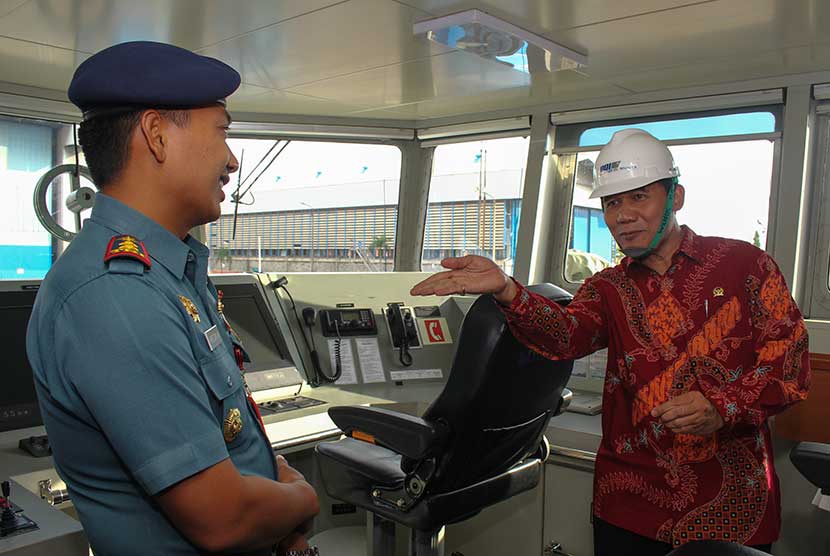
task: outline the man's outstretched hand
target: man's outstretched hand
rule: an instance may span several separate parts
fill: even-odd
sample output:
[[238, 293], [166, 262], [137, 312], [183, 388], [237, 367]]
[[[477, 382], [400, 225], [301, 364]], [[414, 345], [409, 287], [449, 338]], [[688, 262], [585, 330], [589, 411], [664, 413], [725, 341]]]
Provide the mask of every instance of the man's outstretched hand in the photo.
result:
[[417, 284], [411, 290], [410, 295], [436, 295], [493, 293], [498, 302], [506, 305], [510, 304], [517, 292], [516, 284], [490, 259], [475, 254], [457, 258], [447, 258], [441, 261], [441, 265], [449, 270], [437, 273]]

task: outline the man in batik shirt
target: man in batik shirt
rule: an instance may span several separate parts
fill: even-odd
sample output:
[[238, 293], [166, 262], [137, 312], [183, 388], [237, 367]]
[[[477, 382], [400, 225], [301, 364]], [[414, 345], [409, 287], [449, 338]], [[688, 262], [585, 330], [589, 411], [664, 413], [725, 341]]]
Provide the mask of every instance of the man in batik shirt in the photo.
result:
[[809, 380], [808, 339], [804, 321], [775, 262], [765, 252], [743, 241], [699, 236], [675, 220], [675, 212], [683, 207], [685, 192], [671, 154], [661, 142], [640, 129], [618, 131], [598, 155], [593, 198], [601, 197], [606, 224], [627, 258], [586, 280], [567, 309], [528, 291], [484, 257], [470, 256], [442, 261], [449, 270], [434, 275], [414, 287], [412, 294], [492, 293], [501, 304], [516, 338], [550, 359], [575, 359], [607, 347], [608, 359], [603, 401], [602, 438], [596, 461], [594, 487], [594, 540], [596, 556], [661, 555], [686, 542], [711, 539], [736, 542], [768, 551], [780, 531], [780, 497], [767, 418], [806, 397]]

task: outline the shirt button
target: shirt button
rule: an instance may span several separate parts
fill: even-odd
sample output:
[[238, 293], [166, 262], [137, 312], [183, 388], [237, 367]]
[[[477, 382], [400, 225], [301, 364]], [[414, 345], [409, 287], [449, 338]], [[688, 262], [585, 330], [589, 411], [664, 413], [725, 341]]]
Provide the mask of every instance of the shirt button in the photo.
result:
[[195, 256], [192, 252], [188, 252], [187, 257], [187, 261], [192, 262], [195, 260]]
[[227, 383], [229, 387], [232, 386], [233, 386], [233, 381], [230, 375], [228, 375], [227, 378]]

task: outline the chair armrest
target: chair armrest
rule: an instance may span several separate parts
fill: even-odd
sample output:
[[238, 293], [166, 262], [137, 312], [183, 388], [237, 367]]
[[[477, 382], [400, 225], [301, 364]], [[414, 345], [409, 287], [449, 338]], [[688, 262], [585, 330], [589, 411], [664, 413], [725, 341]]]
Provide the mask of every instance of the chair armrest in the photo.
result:
[[381, 408], [361, 406], [341, 406], [329, 408], [328, 413], [332, 420], [345, 434], [352, 436], [355, 430], [373, 437], [376, 442], [403, 456], [414, 459], [421, 459], [443, 445], [446, 435], [442, 428], [417, 417]]
[[573, 393], [569, 388], [564, 388], [560, 398], [558, 406], [553, 416], [558, 416], [565, 412], [569, 406], [573, 398]]

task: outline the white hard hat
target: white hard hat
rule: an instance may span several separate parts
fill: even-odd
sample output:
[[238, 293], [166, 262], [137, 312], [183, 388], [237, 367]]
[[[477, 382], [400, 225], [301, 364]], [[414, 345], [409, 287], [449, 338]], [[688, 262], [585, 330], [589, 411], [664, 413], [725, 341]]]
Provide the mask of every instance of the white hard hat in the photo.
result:
[[659, 180], [678, 177], [679, 171], [668, 148], [660, 141], [644, 130], [632, 128], [615, 132], [610, 142], [601, 149], [595, 164], [596, 176], [590, 198], [603, 197], [637, 189]]

